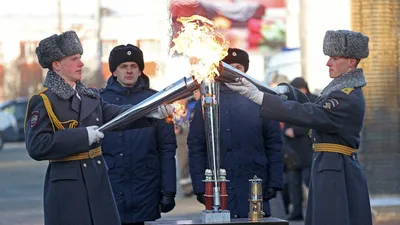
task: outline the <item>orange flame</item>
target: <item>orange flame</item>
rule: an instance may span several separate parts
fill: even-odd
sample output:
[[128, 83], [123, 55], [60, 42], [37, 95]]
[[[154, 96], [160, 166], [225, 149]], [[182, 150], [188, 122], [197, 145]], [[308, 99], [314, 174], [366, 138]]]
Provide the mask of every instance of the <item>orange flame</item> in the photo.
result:
[[172, 103], [173, 108], [174, 106], [174, 111], [172, 117], [174, 118], [171, 118], [175, 125], [182, 126], [186, 126], [184, 125], [188, 122], [186, 118], [187, 114], [187, 99], [182, 99]]
[[183, 26], [177, 37], [172, 40], [174, 45], [171, 49], [171, 53], [178, 53], [183, 55], [189, 59], [190, 66], [190, 73], [199, 83], [206, 78], [210, 79], [214, 79], [214, 77], [219, 75], [218, 68], [219, 63], [228, 53], [229, 43], [221, 33], [215, 31], [216, 25], [210, 20], [204, 17], [198, 15], [194, 15], [190, 17], [181, 17], [176, 20], [184, 25]]

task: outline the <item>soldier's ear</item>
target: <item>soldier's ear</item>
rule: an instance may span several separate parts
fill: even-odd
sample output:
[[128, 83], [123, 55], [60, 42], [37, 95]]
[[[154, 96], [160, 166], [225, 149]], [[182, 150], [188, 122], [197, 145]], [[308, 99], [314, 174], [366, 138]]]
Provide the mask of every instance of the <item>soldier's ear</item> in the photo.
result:
[[58, 61], [54, 61], [53, 60], [52, 65], [53, 70], [58, 71], [60, 68], [60, 62]]
[[357, 59], [353, 58], [350, 58], [349, 61], [349, 66], [351, 67], [355, 67], [357, 63]]

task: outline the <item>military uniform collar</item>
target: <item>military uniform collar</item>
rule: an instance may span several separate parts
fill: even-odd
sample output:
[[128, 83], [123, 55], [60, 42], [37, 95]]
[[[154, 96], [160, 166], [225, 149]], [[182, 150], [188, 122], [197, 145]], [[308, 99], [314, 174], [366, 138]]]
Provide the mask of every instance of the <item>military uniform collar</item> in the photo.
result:
[[43, 86], [47, 87], [50, 90], [56, 95], [62, 99], [68, 99], [70, 98], [77, 93], [87, 96], [91, 98], [97, 98], [98, 96], [94, 91], [90, 89], [82, 83], [79, 80], [76, 84], [75, 88], [74, 88], [68, 84], [67, 84], [63, 78], [53, 71], [49, 70], [43, 83]]
[[324, 89], [321, 94], [321, 96], [327, 96], [331, 93], [335, 91], [339, 91], [343, 89], [344, 88], [355, 88], [362, 87], [366, 86], [366, 81], [363, 72], [364, 71], [360, 68], [357, 69], [343, 74], [340, 77], [336, 78], [330, 82], [330, 84], [326, 87]]

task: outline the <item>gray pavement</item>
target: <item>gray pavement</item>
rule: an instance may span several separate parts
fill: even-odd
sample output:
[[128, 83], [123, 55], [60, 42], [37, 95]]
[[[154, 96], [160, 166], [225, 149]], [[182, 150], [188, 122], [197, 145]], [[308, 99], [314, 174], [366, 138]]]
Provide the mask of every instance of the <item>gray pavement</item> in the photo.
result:
[[[6, 144], [4, 149], [0, 153], [0, 225], [43, 225], [43, 217], [42, 200], [44, 175], [48, 162], [38, 162], [33, 160], [28, 156], [23, 143], [14, 143], [10, 144]], [[374, 225], [400, 225], [400, 198], [396, 198], [391, 196], [387, 196], [370, 199], [373, 205]], [[176, 207], [172, 212], [162, 215], [162, 220], [176, 220], [199, 219], [203, 206], [197, 202], [195, 197], [185, 198], [178, 194], [176, 201]], [[280, 218], [284, 218], [282, 204], [279, 197], [271, 203], [272, 216]], [[290, 225], [303, 225], [303, 222], [290, 222]]]

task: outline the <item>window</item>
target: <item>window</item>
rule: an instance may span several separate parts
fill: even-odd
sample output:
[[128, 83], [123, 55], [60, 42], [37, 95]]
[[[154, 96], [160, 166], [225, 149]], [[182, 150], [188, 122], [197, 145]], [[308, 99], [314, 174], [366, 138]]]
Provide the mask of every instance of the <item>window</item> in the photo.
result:
[[102, 62], [108, 62], [109, 53], [110, 53], [112, 49], [118, 45], [118, 44], [117, 40], [102, 40]]

